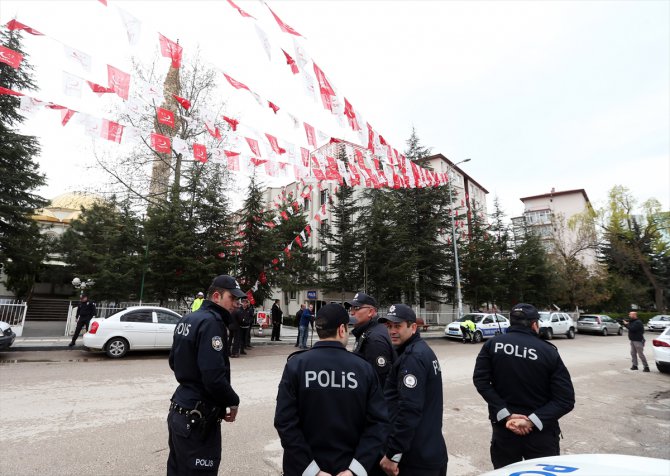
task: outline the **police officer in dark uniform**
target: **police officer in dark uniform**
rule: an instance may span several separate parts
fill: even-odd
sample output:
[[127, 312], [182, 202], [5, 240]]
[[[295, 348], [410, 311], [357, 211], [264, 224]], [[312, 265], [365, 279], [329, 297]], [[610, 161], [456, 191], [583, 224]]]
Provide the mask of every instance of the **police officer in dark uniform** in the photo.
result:
[[82, 295], [80, 298], [80, 302], [77, 308], [76, 315], [76, 319], [77, 325], [71, 342], [67, 347], [73, 347], [81, 331], [85, 326], [88, 332], [91, 319], [96, 316], [97, 311], [94, 303], [90, 302], [87, 295]]
[[443, 395], [441, 371], [438, 359], [432, 350], [417, 332], [416, 315], [408, 305], [396, 304], [390, 307], [386, 316], [378, 319], [380, 323], [385, 323], [398, 355], [387, 378], [384, 390], [384, 396], [388, 404], [391, 423], [391, 430], [386, 442], [385, 454], [380, 463], [381, 469], [389, 475], [436, 476], [446, 476], [448, 458], [447, 449], [442, 433], [443, 407]]
[[384, 388], [386, 378], [396, 357], [395, 352], [385, 325], [377, 323], [377, 302], [373, 297], [362, 292], [357, 292], [352, 301], [347, 302], [351, 306], [349, 310], [351, 319], [349, 323], [354, 325], [352, 332], [356, 339], [353, 352], [361, 356], [372, 365], [379, 377], [381, 388]]
[[221, 457], [221, 419], [231, 423], [235, 420], [240, 399], [231, 386], [229, 361], [227, 353], [227, 335], [226, 326], [230, 324], [231, 314], [239, 305], [239, 298], [245, 297], [234, 277], [222, 274], [214, 279], [207, 292], [207, 298], [198, 310], [183, 317], [175, 327], [173, 344], [169, 357], [169, 364], [179, 385], [172, 397], [172, 402], [167, 420], [169, 433], [169, 455], [167, 465], [167, 476], [199, 475], [217, 475]]
[[274, 423], [284, 448], [283, 469], [285, 476], [346, 475], [365, 475], [378, 462], [388, 430], [388, 414], [375, 371], [366, 361], [346, 350], [349, 317], [346, 310], [340, 304], [329, 304], [320, 309], [315, 323], [320, 340], [309, 350], [297, 352], [289, 356], [279, 385]]
[[506, 334], [498, 335], [484, 344], [476, 360], [473, 381], [478, 391], [487, 402], [492, 426], [491, 459], [495, 469], [526, 459], [560, 455], [559, 441], [560, 429], [558, 420], [574, 408], [575, 395], [570, 375], [555, 346], [539, 338], [539, 314], [535, 307], [529, 304], [517, 304], [510, 313], [510, 326]]

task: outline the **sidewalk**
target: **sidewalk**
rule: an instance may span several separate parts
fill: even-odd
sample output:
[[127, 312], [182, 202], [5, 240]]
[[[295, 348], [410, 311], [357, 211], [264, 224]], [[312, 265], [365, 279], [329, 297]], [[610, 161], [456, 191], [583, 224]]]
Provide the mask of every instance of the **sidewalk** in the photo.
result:
[[[71, 341], [71, 337], [57, 334], [63, 334], [65, 323], [48, 321], [41, 323], [32, 323], [31, 329], [24, 329], [24, 335], [16, 338], [14, 344], [6, 351], [10, 352], [21, 351], [39, 351], [62, 350], [71, 349], [67, 346]], [[259, 329], [254, 327], [251, 339], [252, 345], [295, 345], [298, 333], [298, 329], [294, 327], [282, 326], [280, 341], [271, 341], [271, 328], [262, 330], [262, 336], [258, 335]], [[437, 328], [420, 333], [424, 339], [440, 338], [444, 336], [443, 329]], [[79, 336], [73, 349], [84, 350], [83, 339]], [[318, 338], [315, 333], [314, 340]]]

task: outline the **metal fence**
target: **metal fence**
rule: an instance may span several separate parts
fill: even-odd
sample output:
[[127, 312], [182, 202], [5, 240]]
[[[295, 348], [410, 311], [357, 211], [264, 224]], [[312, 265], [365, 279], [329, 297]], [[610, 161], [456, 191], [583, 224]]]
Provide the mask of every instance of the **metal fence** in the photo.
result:
[[17, 336], [22, 336], [27, 310], [27, 303], [19, 300], [7, 299], [0, 299], [0, 320], [8, 323]]

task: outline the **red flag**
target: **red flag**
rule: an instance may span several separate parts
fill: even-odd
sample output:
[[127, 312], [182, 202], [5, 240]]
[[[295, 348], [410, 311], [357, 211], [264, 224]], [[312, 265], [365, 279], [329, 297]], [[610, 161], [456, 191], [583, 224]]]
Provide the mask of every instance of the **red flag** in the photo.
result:
[[22, 96], [25, 94], [2, 87], [0, 87], [0, 95], [7, 95], [18, 96]]
[[102, 94], [114, 92], [112, 88], [105, 87], [90, 81], [86, 81], [93, 92], [99, 95], [103, 95]]
[[309, 225], [308, 224], [305, 228], [306, 233], [308, 237], [311, 236], [311, 226]]
[[309, 167], [309, 151], [306, 149], [301, 147], [301, 151], [302, 165], [305, 167]]
[[171, 95], [176, 99], [176, 100], [183, 108], [187, 110], [191, 107], [191, 102], [186, 99], [178, 96], [174, 94]]
[[231, 0], [227, 0], [230, 5], [239, 12], [242, 17], [254, 18], [255, 20], [255, 17], [254, 17], [243, 10], [239, 7]]
[[5, 47], [0, 45], [0, 61], [9, 65], [15, 69], [19, 69], [20, 63], [22, 62], [23, 56], [21, 53]]
[[159, 153], [164, 153], [166, 154], [171, 152], [170, 138], [156, 133], [151, 133], [151, 143], [154, 150]]
[[167, 125], [172, 128], [176, 127], [175, 126], [175, 117], [173, 112], [164, 108], [158, 107], [156, 110], [156, 116], [159, 123]]
[[246, 294], [250, 304], [253, 305], [255, 305], [256, 302], [254, 298], [253, 293], [251, 290], [248, 290]]
[[295, 240], [298, 245], [302, 248], [303, 246], [300, 236], [296, 236]]
[[227, 151], [223, 151], [226, 152], [227, 158], [227, 166], [229, 171], [239, 171], [240, 169], [239, 158], [239, 154], [237, 154], [233, 156], [228, 156]]
[[108, 6], [107, 4], [107, 0], [98, 0], [100, 3], [107, 7]]
[[200, 161], [198, 162], [206, 163], [207, 161], [207, 157], [206, 146], [201, 144], [194, 143], [193, 146], [193, 153], [195, 160]]
[[331, 97], [336, 95], [333, 89], [322, 70], [314, 62], [313, 65], [317, 80], [319, 84], [320, 92], [321, 97], [324, 108], [330, 110], [332, 113], [333, 106]]
[[218, 127], [215, 127], [214, 130], [211, 129], [207, 123], [205, 123], [205, 126], [207, 130], [210, 134], [213, 137], [220, 140], [222, 139], [222, 136]]
[[72, 118], [76, 111], [69, 109], [65, 109], [61, 110], [61, 115], [62, 119], [61, 124], [62, 122], [62, 126], [65, 126], [71, 118]]
[[224, 150], [224, 153], [228, 158], [233, 157], [237, 157], [241, 154], [239, 152], [235, 152], [226, 150]]
[[286, 211], [282, 211], [281, 214], [282, 218], [285, 220], [289, 220], [289, 217]]
[[275, 115], [280, 108], [272, 102], [268, 100], [268, 103], [269, 107], [274, 111]]
[[106, 119], [102, 119], [101, 138], [118, 143], [122, 143], [121, 142], [124, 126], [112, 121]]
[[124, 100], [128, 100], [130, 79], [130, 75], [110, 65], [107, 65], [108, 73], [108, 84], [109, 88]]
[[244, 84], [234, 79], [225, 73], [223, 73], [226, 78], [228, 81], [234, 88], [239, 89], [245, 89], [251, 92], [249, 88]]
[[255, 157], [251, 157], [250, 160], [250, 161], [253, 165], [257, 167], [267, 162], [267, 160], [261, 159], [259, 159]]
[[253, 154], [257, 156], [258, 157], [262, 156], [261, 155], [258, 143], [255, 139], [248, 138], [244, 137], [247, 142]]
[[286, 150], [280, 147], [279, 147], [278, 143], [277, 138], [267, 133], [265, 134], [274, 152], [278, 154], [282, 154], [286, 152]]
[[353, 108], [346, 98], [344, 98], [345, 107], [344, 111], [344, 115], [348, 118], [348, 121], [353, 131], [357, 131], [361, 129], [356, 118], [356, 114], [353, 110]]
[[172, 67], [179, 68], [181, 63], [183, 48], [178, 44], [167, 38], [163, 35], [159, 33], [159, 39], [161, 51], [161, 55], [164, 57], [170, 57], [172, 61]]
[[305, 122], [303, 122], [306, 133], [307, 139], [308, 144], [315, 148], [317, 147], [316, 136], [314, 127], [309, 124]]
[[44, 34], [20, 22], [15, 19], [13, 19], [6, 24], [6, 27], [10, 30], [21, 30], [25, 31], [30, 34], [38, 36], [42, 36]]
[[239, 121], [232, 118], [230, 118], [226, 116], [222, 116], [225, 121], [230, 125], [232, 130], [235, 131], [236, 131]]
[[270, 11], [280, 27], [281, 30], [287, 33], [297, 36], [302, 36], [295, 30], [291, 27], [285, 23], [274, 13], [267, 4], [266, 5]]
[[282, 49], [283, 52], [286, 58], [286, 62], [290, 67], [293, 74], [297, 74], [299, 73], [299, 69], [295, 61], [286, 51]]

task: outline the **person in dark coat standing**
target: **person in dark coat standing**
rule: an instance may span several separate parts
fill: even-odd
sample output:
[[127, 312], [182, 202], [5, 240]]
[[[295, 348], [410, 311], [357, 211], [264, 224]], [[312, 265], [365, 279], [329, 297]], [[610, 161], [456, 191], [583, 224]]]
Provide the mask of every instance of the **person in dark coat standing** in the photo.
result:
[[222, 444], [220, 421], [235, 422], [240, 399], [232, 387], [226, 328], [232, 319], [231, 314], [239, 305], [239, 298], [246, 296], [241, 290], [236, 280], [229, 275], [220, 275], [214, 279], [207, 292], [207, 297], [197, 311], [185, 315], [175, 326], [173, 343], [169, 357], [169, 364], [179, 385], [173, 394], [167, 420], [169, 436], [169, 454], [167, 464], [167, 476], [197, 475], [202, 476], [217, 476], [221, 458]]
[[624, 320], [624, 324], [628, 330], [628, 335], [630, 343], [630, 352], [632, 360], [632, 366], [630, 370], [638, 370], [638, 355], [643, 365], [643, 372], [650, 372], [647, 360], [644, 354], [644, 347], [645, 343], [644, 334], [644, 324], [638, 319], [637, 312], [631, 311], [629, 315], [630, 320]]
[[377, 322], [377, 301], [371, 296], [362, 292], [357, 292], [350, 304], [350, 322], [354, 327], [351, 333], [355, 336], [356, 342], [352, 352], [359, 355], [371, 364], [377, 373], [383, 390], [386, 379], [396, 357], [396, 354], [390, 339], [386, 326]]
[[392, 342], [396, 349], [398, 357], [395, 361], [387, 378], [384, 390], [384, 396], [389, 408], [391, 426], [383, 457], [380, 463], [381, 468], [387, 475], [436, 476], [446, 476], [448, 457], [445, 441], [442, 433], [443, 413], [443, 391], [441, 369], [437, 357], [418, 332], [415, 312], [406, 304], [395, 304], [390, 307], [386, 316], [377, 319], [381, 323], [385, 323]]
[[560, 435], [559, 419], [573, 409], [575, 402], [575, 394], [570, 375], [555, 346], [539, 338], [539, 313], [533, 305], [521, 303], [513, 307], [510, 313], [510, 326], [506, 334], [495, 336], [484, 344], [476, 360], [473, 381], [477, 390], [487, 403], [492, 429], [490, 452], [493, 465], [495, 469], [526, 459], [560, 455], [559, 441]]
[[241, 350], [240, 354], [246, 354], [245, 349], [248, 348], [252, 348], [251, 343], [251, 327], [252, 327], [255, 315], [255, 311], [248, 298], [243, 298], [241, 301], [241, 306], [240, 310], [242, 317], [240, 326], [241, 330], [240, 346]]
[[324, 475], [341, 476], [366, 475], [378, 461], [388, 429], [388, 413], [375, 372], [367, 362], [346, 350], [349, 317], [346, 310], [340, 304], [329, 304], [320, 308], [316, 322], [316, 329], [320, 339], [310, 350], [296, 352], [289, 356], [279, 385], [274, 423], [283, 447], [283, 475], [288, 476], [309, 476]]
[[77, 325], [71, 342], [67, 347], [73, 347], [83, 327], [88, 331], [91, 319], [96, 316], [97, 311], [94, 303], [90, 302], [87, 295], [82, 295], [76, 311], [76, 319]]
[[271, 309], [272, 331], [271, 337], [271, 341], [280, 341], [280, 332], [282, 320], [283, 312], [279, 305], [279, 299], [276, 299]]

